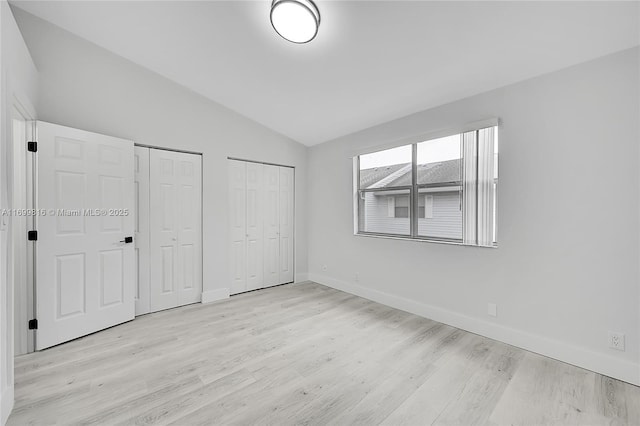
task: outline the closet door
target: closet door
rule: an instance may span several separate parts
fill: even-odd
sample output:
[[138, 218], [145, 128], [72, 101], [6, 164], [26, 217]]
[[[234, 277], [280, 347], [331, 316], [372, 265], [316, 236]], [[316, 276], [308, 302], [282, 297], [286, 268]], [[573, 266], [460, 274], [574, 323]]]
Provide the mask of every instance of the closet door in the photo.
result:
[[150, 253], [151, 257], [150, 306], [152, 312], [177, 306], [178, 295], [177, 274], [176, 268], [178, 245], [178, 194], [179, 190], [178, 185], [176, 161], [172, 152], [153, 149], [150, 153], [150, 224]]
[[177, 283], [178, 295], [177, 306], [200, 302], [202, 293], [202, 212], [201, 202], [202, 184], [202, 173], [201, 156], [187, 153], [173, 153], [177, 170], [178, 205], [177, 228]]
[[294, 169], [287, 167], [280, 167], [279, 170], [279, 267], [279, 284], [294, 282], [294, 270], [293, 266], [294, 254], [294, 219]]
[[264, 216], [264, 281], [262, 287], [266, 287], [280, 284], [280, 230], [280, 216], [279, 212], [280, 202], [280, 171], [281, 167], [269, 165], [264, 165], [265, 205]]
[[235, 294], [247, 291], [246, 268], [246, 240], [247, 236], [246, 221], [246, 162], [233, 160], [228, 160], [229, 191], [228, 198], [229, 202], [230, 244], [230, 294]]
[[263, 192], [264, 181], [263, 177], [264, 167], [262, 164], [252, 163], [247, 163], [246, 166], [246, 290], [249, 291], [261, 288], [263, 287], [263, 203], [264, 190]]
[[150, 311], [156, 311], [201, 301], [202, 281], [201, 210], [201, 156], [157, 149], [150, 149], [150, 267]]
[[134, 172], [135, 218], [134, 222], [135, 228], [134, 238], [135, 248], [136, 270], [135, 315], [137, 316], [150, 312], [150, 282], [149, 278], [150, 270], [150, 251], [149, 188], [149, 159], [150, 149], [136, 146], [134, 149]]

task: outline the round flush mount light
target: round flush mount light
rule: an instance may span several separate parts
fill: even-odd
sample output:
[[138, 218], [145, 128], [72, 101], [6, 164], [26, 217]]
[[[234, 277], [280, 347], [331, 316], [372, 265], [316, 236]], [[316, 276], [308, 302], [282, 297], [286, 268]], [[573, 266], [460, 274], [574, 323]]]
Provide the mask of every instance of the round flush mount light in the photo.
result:
[[320, 22], [320, 16], [319, 11], [315, 4], [310, 0], [272, 0], [270, 19], [273, 27], [279, 35], [290, 42], [302, 44], [313, 40], [317, 34]]

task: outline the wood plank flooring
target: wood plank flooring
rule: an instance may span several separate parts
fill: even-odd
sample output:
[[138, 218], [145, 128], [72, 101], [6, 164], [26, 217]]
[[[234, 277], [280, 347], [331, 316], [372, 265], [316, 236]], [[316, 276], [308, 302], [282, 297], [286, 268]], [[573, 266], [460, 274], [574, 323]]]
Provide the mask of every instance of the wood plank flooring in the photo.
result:
[[140, 317], [136, 320], [63, 345], [16, 358], [16, 405], [7, 425], [74, 424], [139, 425], [151, 424], [196, 425], [228, 424], [255, 425], [468, 425], [477, 424], [500, 425], [640, 425], [640, 388], [314, 283], [271, 288], [241, 295], [210, 305], [197, 304]]

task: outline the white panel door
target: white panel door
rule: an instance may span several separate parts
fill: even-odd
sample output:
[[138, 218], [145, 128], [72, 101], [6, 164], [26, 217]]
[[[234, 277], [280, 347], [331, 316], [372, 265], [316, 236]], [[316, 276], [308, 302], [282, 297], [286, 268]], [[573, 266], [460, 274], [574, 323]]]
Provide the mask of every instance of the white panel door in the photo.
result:
[[150, 278], [150, 305], [151, 311], [156, 311], [176, 307], [178, 298], [177, 274], [178, 228], [177, 220], [178, 208], [178, 188], [176, 163], [172, 152], [157, 150], [150, 150], [150, 209], [153, 214], [150, 215], [150, 263], [151, 267]]
[[177, 225], [178, 236], [177, 257], [177, 281], [178, 295], [177, 306], [200, 302], [202, 297], [202, 196], [202, 164], [200, 155], [173, 152], [177, 171], [178, 198]]
[[149, 172], [149, 148], [136, 146], [134, 149], [134, 177], [135, 181], [134, 185], [135, 203], [135, 231], [136, 277], [135, 308], [135, 315], [141, 315], [150, 312], [150, 223], [149, 216], [150, 212], [149, 203], [150, 202], [149, 193], [150, 177]]
[[263, 284], [263, 219], [262, 215], [263, 199], [263, 165], [255, 163], [247, 163], [246, 166], [246, 291], [262, 288]]
[[228, 165], [229, 187], [228, 201], [229, 209], [229, 221], [230, 255], [229, 270], [231, 287], [230, 294], [235, 294], [247, 291], [246, 250], [246, 241], [247, 237], [246, 224], [246, 162], [233, 160], [229, 160]]
[[287, 167], [279, 167], [279, 241], [280, 245], [279, 254], [279, 283], [288, 283], [294, 281], [294, 270], [293, 266], [294, 254], [294, 219], [294, 169]]
[[280, 167], [271, 165], [264, 165], [265, 205], [263, 219], [264, 217], [264, 283], [262, 287], [266, 287], [276, 285], [281, 283], [280, 278], [280, 228], [279, 224], [280, 218], [279, 210], [280, 204], [279, 198], [280, 186]]
[[134, 318], [135, 264], [134, 245], [123, 241], [134, 234], [134, 153], [133, 142], [38, 121], [37, 186], [37, 208], [48, 210], [49, 214], [37, 218], [38, 240], [36, 244], [36, 289], [38, 328], [35, 347], [39, 350], [130, 320]]
[[202, 189], [201, 170], [201, 156], [158, 149], [150, 149], [150, 307], [152, 312], [201, 301], [202, 284], [201, 193]]

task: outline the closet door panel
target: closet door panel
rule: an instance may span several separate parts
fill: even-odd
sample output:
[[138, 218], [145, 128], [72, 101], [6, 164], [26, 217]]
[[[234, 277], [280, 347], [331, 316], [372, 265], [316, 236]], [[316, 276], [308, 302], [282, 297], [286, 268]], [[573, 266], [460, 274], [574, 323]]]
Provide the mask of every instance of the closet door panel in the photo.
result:
[[263, 223], [264, 165], [255, 163], [246, 163], [246, 254], [247, 258], [246, 271], [246, 287], [247, 291], [258, 289], [263, 287], [263, 250], [264, 228]]
[[177, 163], [172, 152], [154, 149], [150, 151], [150, 207], [151, 211], [150, 244], [151, 263], [150, 282], [150, 304], [151, 312], [176, 307], [178, 296], [176, 258], [178, 254], [178, 225], [179, 188], [177, 182]]
[[177, 239], [177, 255], [176, 259], [177, 267], [177, 306], [193, 303], [200, 302], [202, 293], [202, 250], [201, 239], [202, 231], [201, 202], [202, 182], [201, 155], [181, 153], [173, 153], [177, 167], [176, 177], [178, 192]]
[[294, 257], [294, 242], [294, 169], [287, 167], [280, 167], [279, 170], [279, 264], [279, 284], [294, 282], [294, 269], [293, 265]]
[[230, 160], [228, 162], [229, 174], [229, 193], [228, 198], [229, 202], [230, 244], [230, 286], [230, 294], [235, 294], [247, 291], [246, 272], [246, 241], [247, 237], [246, 226], [246, 163], [242, 161]]
[[149, 180], [150, 152], [149, 148], [135, 146], [134, 151], [135, 218], [134, 222], [135, 230], [134, 236], [136, 267], [135, 316], [140, 315], [150, 312], [150, 235]]
[[280, 206], [279, 196], [280, 186], [280, 166], [264, 165], [264, 187], [265, 207], [263, 216], [264, 222], [264, 280], [263, 287], [266, 287], [280, 284], [279, 274], [280, 242], [279, 208]]

